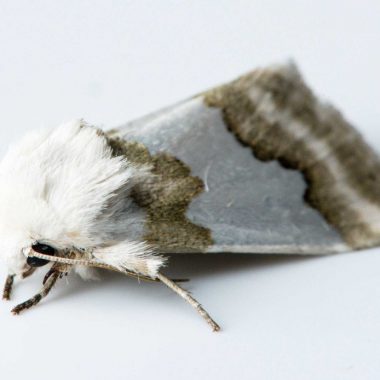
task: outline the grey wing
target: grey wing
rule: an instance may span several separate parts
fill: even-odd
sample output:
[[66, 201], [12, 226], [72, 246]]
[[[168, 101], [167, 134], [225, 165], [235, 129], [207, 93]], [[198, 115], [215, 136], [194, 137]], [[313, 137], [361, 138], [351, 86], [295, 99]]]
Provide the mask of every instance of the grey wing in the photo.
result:
[[[143, 205], [148, 208], [147, 238], [163, 252], [221, 252], [318, 254], [343, 251], [379, 244], [380, 230], [376, 230], [373, 222], [380, 219], [380, 198], [375, 190], [367, 187], [366, 176], [346, 162], [351, 159], [344, 151], [359, 150], [361, 161], [369, 172], [379, 159], [332, 106], [322, 104], [310, 91], [292, 65], [258, 70], [233, 82], [113, 130], [110, 136], [127, 142], [138, 142], [148, 150], [152, 163], [162, 166], [162, 188], [155, 186], [157, 198], [184, 204], [181, 213], [170, 219], [164, 215], [170, 215], [175, 206], [163, 203], [150, 208], [149, 201]], [[188, 168], [187, 174], [176, 167], [170, 175], [165, 173], [172, 164]], [[194, 190], [194, 183], [185, 176], [197, 179], [202, 184], [199, 191]]]

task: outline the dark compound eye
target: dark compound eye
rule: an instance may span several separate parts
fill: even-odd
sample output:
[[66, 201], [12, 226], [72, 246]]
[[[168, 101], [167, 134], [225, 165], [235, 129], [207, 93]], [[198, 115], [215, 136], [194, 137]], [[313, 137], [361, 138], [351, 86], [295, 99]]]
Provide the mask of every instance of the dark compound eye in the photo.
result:
[[[32, 245], [32, 248], [35, 252], [47, 255], [54, 256], [56, 252], [56, 249], [48, 245], [42, 244], [37, 243], [37, 244]], [[43, 259], [42, 259], [35, 257], [28, 257], [27, 260], [27, 264], [32, 267], [40, 267], [45, 265], [50, 261]]]

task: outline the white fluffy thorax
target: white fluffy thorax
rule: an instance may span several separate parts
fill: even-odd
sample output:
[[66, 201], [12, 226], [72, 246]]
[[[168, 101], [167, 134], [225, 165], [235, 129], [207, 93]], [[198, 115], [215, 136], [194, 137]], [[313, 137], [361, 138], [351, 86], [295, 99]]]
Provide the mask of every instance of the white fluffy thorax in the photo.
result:
[[86, 250], [108, 247], [124, 242], [127, 247], [129, 240], [131, 249], [127, 249], [129, 255], [145, 256], [145, 246], [135, 239], [141, 237], [143, 214], [129, 197], [130, 189], [148, 172], [150, 168], [136, 167], [122, 157], [114, 157], [105, 137], [102, 132], [79, 121], [74, 121], [60, 126], [52, 131], [41, 131], [29, 134], [16, 144], [11, 147], [0, 164], [0, 255], [7, 260], [10, 271], [18, 272], [25, 263], [21, 250], [38, 241], [51, 245], [58, 249], [69, 249], [73, 247]]

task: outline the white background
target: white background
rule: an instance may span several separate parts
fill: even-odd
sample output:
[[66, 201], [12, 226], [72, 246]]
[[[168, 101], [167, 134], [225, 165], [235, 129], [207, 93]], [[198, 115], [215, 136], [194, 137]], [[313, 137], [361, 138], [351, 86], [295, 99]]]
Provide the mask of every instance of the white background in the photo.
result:
[[[50, 297], [33, 310], [17, 317], [10, 315], [11, 306], [27, 298], [40, 287], [41, 275], [17, 285], [13, 299], [0, 305], [0, 379], [282, 379], [380, 379], [380, 250], [313, 258], [232, 256], [214, 257], [185, 257], [173, 260], [170, 272], [177, 276], [190, 277], [189, 289], [200, 299], [223, 328], [221, 333], [213, 333], [188, 305], [160, 285], [141, 284], [121, 276], [106, 274], [102, 282], [86, 283], [73, 276], [57, 285]], [[315, 91], [338, 106], [375, 147], [380, 147], [380, 51], [380, 1], [263, 1], [212, 0], [206, 1], [10, 1], [0, 0], [0, 153], [19, 135], [40, 125], [51, 126], [80, 116], [107, 129], [235, 77], [257, 66], [294, 59]]]

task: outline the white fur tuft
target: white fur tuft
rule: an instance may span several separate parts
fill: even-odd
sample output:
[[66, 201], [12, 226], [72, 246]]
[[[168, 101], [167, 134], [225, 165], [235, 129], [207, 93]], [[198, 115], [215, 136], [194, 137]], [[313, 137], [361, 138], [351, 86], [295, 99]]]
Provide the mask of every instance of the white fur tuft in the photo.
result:
[[[0, 165], [0, 256], [6, 260], [10, 272], [19, 273], [25, 264], [25, 258], [21, 251], [37, 241], [42, 243], [49, 244], [58, 249], [69, 249], [73, 247], [86, 251], [93, 251], [95, 247], [99, 247], [99, 259], [108, 264], [112, 261], [129, 270], [137, 270], [141, 265], [142, 260], [146, 260], [149, 275], [155, 274], [160, 263], [158, 258], [154, 256], [146, 245], [140, 242], [143, 235], [144, 212], [135, 205], [129, 195], [132, 187], [150, 173], [149, 167], [134, 166], [123, 157], [114, 157], [106, 139], [100, 130], [89, 126], [80, 121], [75, 121], [62, 125], [51, 131], [43, 131], [31, 133], [10, 148]], [[117, 257], [117, 248], [122, 248], [123, 252]], [[109, 259], [106, 252], [110, 253]]]
[[164, 264], [165, 260], [162, 256], [156, 255], [152, 252], [146, 244], [141, 242], [124, 241], [124, 242], [108, 247], [95, 249], [92, 253], [94, 257], [102, 262], [113, 266], [121, 270], [127, 269], [137, 273], [155, 278], [160, 267]]

